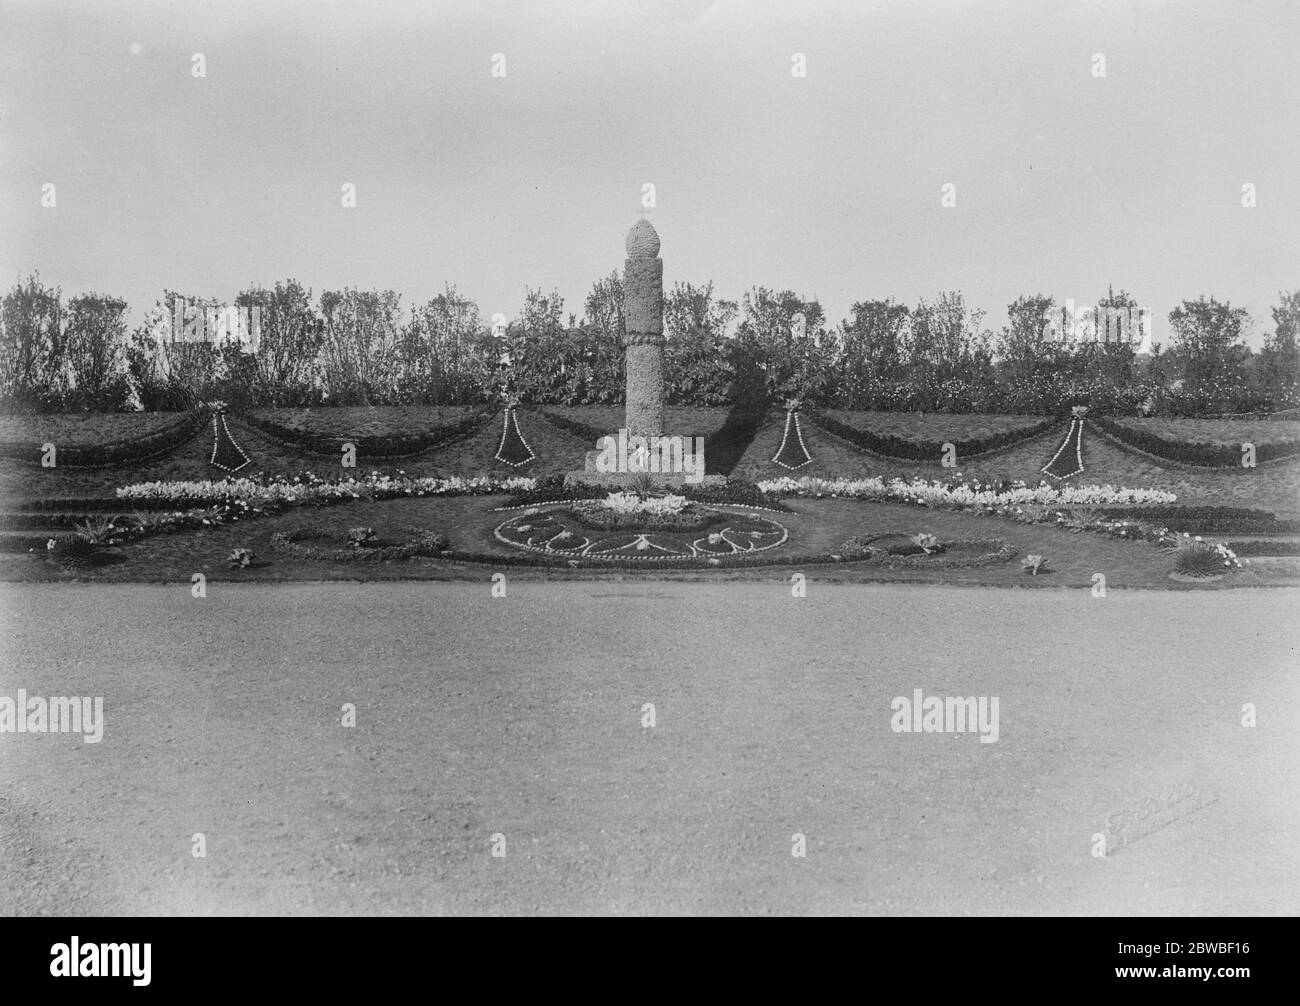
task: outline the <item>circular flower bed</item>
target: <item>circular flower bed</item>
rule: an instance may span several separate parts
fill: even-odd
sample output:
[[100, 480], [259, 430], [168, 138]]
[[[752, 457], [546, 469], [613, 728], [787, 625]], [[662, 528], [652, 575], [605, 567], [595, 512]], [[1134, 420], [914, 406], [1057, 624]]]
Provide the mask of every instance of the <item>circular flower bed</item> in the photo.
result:
[[[494, 531], [497, 540], [512, 547], [565, 559], [645, 560], [684, 559], [716, 560], [751, 555], [781, 546], [788, 540], [788, 530], [775, 520], [755, 513], [739, 513], [706, 507], [679, 510], [671, 519], [690, 522], [686, 526], [650, 525], [647, 521], [668, 516], [629, 513], [612, 518], [610, 527], [589, 527], [592, 511], [567, 508], [544, 511], [531, 509], [501, 522]], [[619, 526], [619, 520], [640, 522], [633, 526]]]
[[407, 559], [416, 556], [435, 556], [447, 550], [448, 542], [445, 536], [423, 528], [403, 528], [414, 536], [403, 543], [386, 543], [379, 538], [345, 547], [329, 547], [336, 544], [348, 545], [351, 533], [339, 535], [312, 528], [275, 532], [270, 540], [273, 548], [298, 558], [334, 562], [372, 562]]
[[868, 536], [857, 536], [845, 542], [844, 549], [850, 556], [861, 561], [883, 565], [925, 568], [969, 568], [999, 564], [1009, 561], [1017, 552], [1007, 539], [961, 539], [935, 542], [929, 545], [929, 550], [916, 543], [915, 537], [896, 531]]

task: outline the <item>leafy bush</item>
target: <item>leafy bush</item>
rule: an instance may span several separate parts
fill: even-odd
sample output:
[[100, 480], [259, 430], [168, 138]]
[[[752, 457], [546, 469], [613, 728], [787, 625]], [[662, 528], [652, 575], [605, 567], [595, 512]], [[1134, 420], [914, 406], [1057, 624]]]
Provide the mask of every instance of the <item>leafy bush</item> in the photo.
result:
[[354, 527], [349, 529], [348, 534], [349, 543], [355, 548], [370, 546], [378, 540], [377, 534], [372, 527]]
[[1175, 549], [1174, 562], [1174, 572], [1183, 576], [1195, 578], [1204, 578], [1223, 575], [1232, 571], [1239, 566], [1233, 553], [1224, 545], [1194, 539], [1184, 542]]
[[122, 533], [123, 528], [119, 527], [112, 518], [101, 516], [93, 516], [87, 518], [76, 527], [77, 533], [96, 546], [102, 546], [114, 544], [118, 534]]
[[61, 565], [68, 568], [83, 568], [91, 564], [98, 547], [91, 541], [79, 534], [72, 534], [63, 534], [49, 540], [47, 546], [50, 556]]
[[1027, 571], [1036, 576], [1039, 571], [1046, 571], [1047, 562], [1046, 557], [1040, 554], [1028, 554], [1022, 562], [1022, 567]]
[[927, 554], [942, 550], [943, 548], [938, 538], [932, 534], [926, 533], [920, 533], [913, 536], [911, 540], [913, 544]]
[[241, 547], [232, 549], [228, 556], [228, 562], [232, 568], [246, 568], [251, 564], [256, 554], [249, 548]]

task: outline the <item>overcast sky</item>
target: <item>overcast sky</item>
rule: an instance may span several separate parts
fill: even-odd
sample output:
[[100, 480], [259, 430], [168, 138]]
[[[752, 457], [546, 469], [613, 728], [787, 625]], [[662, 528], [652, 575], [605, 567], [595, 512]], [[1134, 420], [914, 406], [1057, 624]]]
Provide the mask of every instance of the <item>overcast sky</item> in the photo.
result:
[[[654, 183], [666, 281], [710, 281], [729, 299], [756, 283], [818, 296], [836, 322], [859, 300], [892, 296], [907, 303], [957, 288], [998, 327], [1016, 295], [1039, 292], [1091, 303], [1113, 282], [1154, 310], [1157, 340], [1177, 300], [1209, 293], [1249, 309], [1259, 342], [1280, 289], [1300, 288], [1300, 4], [1280, 2], [1078, 3], [761, 3], [724, 2], [560, 3], [0, 2], [0, 279], [35, 270], [69, 294], [93, 289], [127, 298], [137, 321], [165, 288], [229, 299], [245, 286], [294, 276], [318, 292], [346, 285], [395, 288], [409, 307], [454, 283], [489, 315], [517, 313], [526, 285], [558, 288], [576, 313], [593, 280], [623, 266], [623, 236], [637, 217], [642, 183]], [[341, 207], [343, 184], [356, 184], [356, 208]], [[57, 206], [41, 208], [43, 184], [55, 183]], [[1242, 184], [1256, 185], [1257, 207], [1242, 207]], [[957, 206], [940, 206], [943, 184], [956, 185]], [[792, 77], [792, 54], [805, 54], [807, 77]], [[505, 78], [491, 76], [493, 54], [505, 54]], [[206, 78], [191, 76], [193, 54], [205, 57]], [[1104, 53], [1106, 77], [1093, 77], [1093, 53]]]

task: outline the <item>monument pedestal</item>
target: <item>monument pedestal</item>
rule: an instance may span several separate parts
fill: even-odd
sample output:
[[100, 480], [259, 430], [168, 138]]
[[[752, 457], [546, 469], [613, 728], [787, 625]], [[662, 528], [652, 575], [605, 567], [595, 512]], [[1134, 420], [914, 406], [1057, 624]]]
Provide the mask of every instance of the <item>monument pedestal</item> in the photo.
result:
[[604, 452], [597, 450], [586, 452], [584, 469], [567, 472], [564, 481], [565, 486], [584, 485], [606, 487], [612, 492], [628, 490], [648, 476], [654, 488], [677, 489], [692, 485], [716, 487], [726, 485], [726, 476], [716, 474], [699, 477], [677, 472], [600, 471], [597, 462]]

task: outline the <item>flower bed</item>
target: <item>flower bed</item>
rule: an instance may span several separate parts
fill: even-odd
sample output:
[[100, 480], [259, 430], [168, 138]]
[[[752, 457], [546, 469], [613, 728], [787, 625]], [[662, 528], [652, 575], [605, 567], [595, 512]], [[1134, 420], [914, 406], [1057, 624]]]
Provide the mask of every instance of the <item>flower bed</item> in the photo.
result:
[[[689, 502], [716, 505], [732, 505], [767, 511], [789, 513], [791, 509], [774, 497], [764, 492], [753, 483], [729, 478], [724, 485], [684, 485], [676, 491]], [[610, 493], [608, 487], [584, 484], [566, 485], [563, 475], [536, 479], [531, 488], [518, 493], [499, 509], [505, 510], [604, 498]]]
[[[448, 542], [445, 536], [424, 528], [413, 527], [405, 529], [414, 535], [409, 541], [385, 544], [379, 539], [357, 543], [349, 536], [334, 535], [314, 528], [275, 532], [271, 538], [271, 546], [278, 551], [303, 559], [330, 562], [376, 562], [408, 559], [417, 556], [436, 556], [447, 550]], [[322, 547], [312, 542], [348, 543], [350, 547]]]
[[866, 562], [894, 567], [898, 566], [924, 568], [972, 568], [1006, 563], [1016, 555], [1016, 551], [1009, 541], [1000, 538], [982, 539], [959, 539], [940, 542], [938, 547], [927, 550], [918, 545], [914, 545], [914, 551], [902, 551], [913, 544], [913, 538], [897, 531], [851, 538], [844, 545], [845, 552]]
[[578, 525], [587, 530], [606, 531], [675, 531], [684, 532], [701, 531], [727, 521], [728, 514], [688, 503], [684, 496], [676, 495], [640, 497], [633, 493], [611, 493], [604, 500], [582, 501], [565, 511]]
[[146, 501], [166, 500], [173, 504], [210, 503], [234, 500], [289, 506], [308, 504], [324, 504], [362, 498], [379, 499], [448, 495], [486, 494], [527, 491], [535, 487], [535, 480], [515, 477], [502, 480], [488, 477], [462, 478], [408, 477], [401, 473], [394, 477], [373, 472], [361, 478], [326, 480], [309, 473], [291, 479], [262, 477], [214, 480], [138, 483], [115, 490], [119, 499]]
[[897, 478], [827, 479], [808, 477], [798, 478], [784, 477], [757, 483], [759, 491], [775, 496], [816, 497], [834, 497], [901, 502], [940, 507], [996, 507], [1029, 503], [1058, 505], [1167, 504], [1177, 500], [1175, 494], [1160, 490], [1127, 488], [1110, 486], [1051, 486], [1044, 482], [1032, 488], [1019, 481], [1001, 489], [990, 483], [954, 481], [950, 482]]

